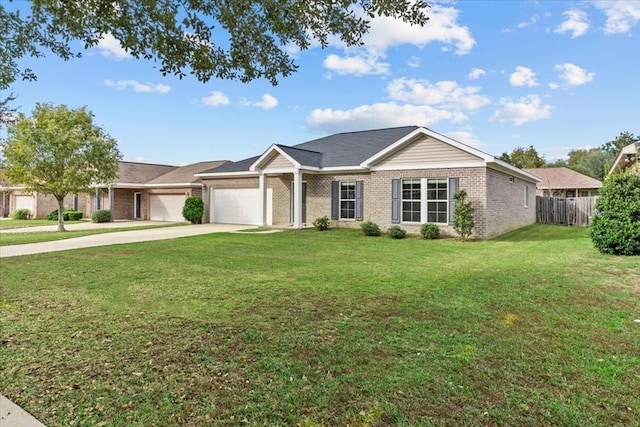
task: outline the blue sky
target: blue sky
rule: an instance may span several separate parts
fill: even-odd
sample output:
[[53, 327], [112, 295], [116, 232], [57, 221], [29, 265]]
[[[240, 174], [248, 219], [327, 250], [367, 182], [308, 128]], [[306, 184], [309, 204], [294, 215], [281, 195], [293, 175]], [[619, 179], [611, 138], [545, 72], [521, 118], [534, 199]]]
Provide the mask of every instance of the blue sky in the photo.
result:
[[293, 145], [337, 132], [410, 125], [421, 125], [494, 155], [532, 144], [548, 161], [563, 157], [573, 148], [595, 147], [615, 138], [622, 131], [640, 134], [640, 1], [470, 1], [431, 1], [430, 21], [425, 28], [414, 27], [389, 19], [375, 19], [363, 48], [345, 48], [336, 40], [328, 50], [315, 47], [294, 55], [300, 70], [274, 87], [264, 80], [245, 84], [215, 79], [203, 84], [190, 76], [183, 79], [161, 75], [153, 62], [130, 58], [113, 37], [105, 36], [99, 46], [86, 51], [81, 59], [63, 61], [50, 54], [45, 58], [21, 60], [21, 65], [28, 66], [38, 74], [38, 82], [18, 82], [12, 87], [21, 111], [29, 114], [38, 101], [77, 107], [86, 106], [95, 114], [95, 122], [117, 140], [125, 160], [179, 165], [208, 160], [236, 160], [260, 154], [273, 143]]

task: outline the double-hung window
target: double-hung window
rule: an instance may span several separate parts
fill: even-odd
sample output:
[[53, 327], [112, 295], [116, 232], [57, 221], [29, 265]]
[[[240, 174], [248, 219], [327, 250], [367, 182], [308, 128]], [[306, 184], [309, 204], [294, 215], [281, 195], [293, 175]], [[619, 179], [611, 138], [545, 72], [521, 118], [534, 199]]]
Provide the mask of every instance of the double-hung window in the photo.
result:
[[340, 181], [340, 219], [355, 219], [356, 203], [356, 181]]
[[420, 179], [401, 179], [401, 198], [400, 202], [401, 210], [401, 221], [405, 222], [422, 223], [426, 222], [448, 224], [449, 212], [449, 178], [422, 178]]
[[402, 182], [402, 222], [421, 222], [421, 179], [404, 179]]
[[440, 223], [447, 223], [448, 213], [447, 209], [448, 207], [448, 179], [444, 178], [445, 179], [427, 179], [427, 222]]

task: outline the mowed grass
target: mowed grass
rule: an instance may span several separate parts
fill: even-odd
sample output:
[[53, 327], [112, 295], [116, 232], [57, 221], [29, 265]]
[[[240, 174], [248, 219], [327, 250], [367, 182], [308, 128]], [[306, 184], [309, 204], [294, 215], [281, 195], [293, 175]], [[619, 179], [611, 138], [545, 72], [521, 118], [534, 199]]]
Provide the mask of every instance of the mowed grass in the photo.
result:
[[[0, 222], [0, 229], [4, 230], [9, 229], [26, 228], [30, 227], [43, 226], [53, 226], [57, 225], [57, 221], [52, 221], [44, 219], [18, 220], [10, 219], [2, 219]], [[65, 225], [68, 224], [77, 224], [83, 221], [65, 221]]]
[[640, 259], [604, 256], [593, 249], [586, 229], [535, 225], [492, 241], [462, 243], [455, 240], [430, 241], [364, 237], [357, 230], [306, 230], [267, 234], [223, 234], [3, 259], [0, 280], [0, 390], [49, 426], [211, 425], [356, 425], [636, 425], [640, 416], [640, 327], [634, 320], [640, 317]]
[[142, 230], [146, 229], [170, 227], [186, 225], [182, 223], [166, 224], [127, 227], [127, 226], [112, 228], [98, 228], [90, 230], [67, 230], [63, 232], [52, 231], [42, 232], [29, 232], [27, 233], [15, 232], [0, 233], [0, 246], [7, 246], [23, 244], [37, 243], [69, 239], [91, 235], [118, 232], [123, 231]]

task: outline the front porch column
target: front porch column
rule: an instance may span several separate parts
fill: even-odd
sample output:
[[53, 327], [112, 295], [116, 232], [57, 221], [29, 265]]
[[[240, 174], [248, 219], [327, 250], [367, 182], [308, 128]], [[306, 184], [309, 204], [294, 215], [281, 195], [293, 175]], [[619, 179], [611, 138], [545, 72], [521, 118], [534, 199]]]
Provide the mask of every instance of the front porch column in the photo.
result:
[[114, 221], [114, 190], [110, 185], [108, 188], [109, 208], [111, 216], [111, 221]]
[[261, 213], [261, 223], [263, 227], [268, 227], [267, 208], [267, 175], [260, 171], [259, 180], [260, 199]]
[[294, 172], [294, 184], [293, 188], [294, 194], [293, 193], [294, 215], [293, 228], [302, 228], [302, 171], [298, 170]]

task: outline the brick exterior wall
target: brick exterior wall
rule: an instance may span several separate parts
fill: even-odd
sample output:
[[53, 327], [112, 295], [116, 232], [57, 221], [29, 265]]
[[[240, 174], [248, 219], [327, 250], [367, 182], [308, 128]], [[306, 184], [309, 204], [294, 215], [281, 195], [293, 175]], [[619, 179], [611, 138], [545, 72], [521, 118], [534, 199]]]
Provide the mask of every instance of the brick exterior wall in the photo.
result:
[[[516, 177], [510, 182], [510, 175], [495, 170], [487, 169], [487, 210], [490, 214], [487, 218], [487, 229], [484, 238], [494, 237], [507, 232], [536, 222], [536, 187], [535, 183], [527, 182]], [[525, 187], [527, 187], [528, 197], [525, 207]]]
[[[363, 205], [364, 221], [374, 221], [383, 231], [394, 225], [391, 221], [391, 203], [392, 179], [427, 178], [459, 178], [459, 188], [467, 191], [468, 199], [475, 208], [474, 217], [475, 225], [472, 237], [481, 238], [490, 238], [535, 222], [535, 184], [515, 178], [514, 184], [509, 181], [510, 175], [484, 167], [454, 168], [410, 170], [375, 171], [370, 173], [335, 175], [304, 174], [302, 179], [307, 185], [307, 211], [306, 224], [310, 225], [317, 217], [331, 216], [331, 181], [363, 181]], [[283, 174], [278, 176], [267, 177], [267, 186], [273, 190], [273, 226], [287, 226], [291, 224], [291, 196], [290, 191], [293, 174]], [[207, 187], [213, 188], [259, 188], [258, 177], [205, 180]], [[331, 227], [359, 228], [363, 221], [345, 220], [332, 220]], [[410, 233], [419, 234], [421, 224], [411, 223], [398, 224]], [[456, 233], [450, 225], [441, 225], [441, 234], [447, 236], [452, 236]], [[528, 207], [524, 207], [524, 186], [529, 188], [529, 200]], [[208, 200], [206, 208], [208, 212]]]

